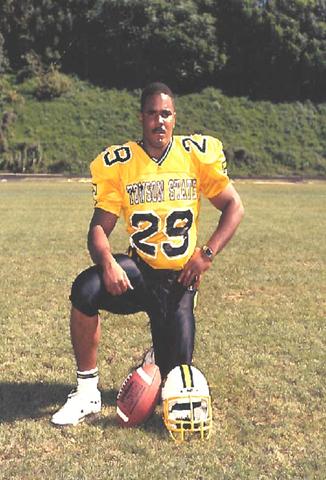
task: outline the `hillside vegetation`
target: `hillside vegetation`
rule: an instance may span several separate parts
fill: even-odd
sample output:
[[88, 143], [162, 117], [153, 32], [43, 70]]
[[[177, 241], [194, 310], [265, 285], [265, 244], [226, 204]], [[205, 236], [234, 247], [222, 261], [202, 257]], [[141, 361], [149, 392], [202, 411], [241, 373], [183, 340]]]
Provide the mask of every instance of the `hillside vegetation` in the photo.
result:
[[[107, 145], [140, 138], [141, 132], [138, 116], [140, 90], [132, 91], [100, 88], [77, 79], [59, 74], [65, 92], [54, 98], [39, 100], [36, 95], [40, 87], [36, 78], [18, 84], [13, 76], [0, 79], [0, 111], [2, 120], [0, 142], [0, 169], [15, 172], [46, 172], [76, 174], [88, 174], [89, 161]], [[213, 135], [221, 139], [226, 151], [231, 175], [268, 175], [324, 176], [326, 172], [326, 104], [315, 104], [310, 101], [289, 103], [274, 103], [267, 101], [253, 101], [243, 97], [228, 97], [219, 90], [209, 87], [198, 93], [177, 96], [177, 133], [187, 134], [197, 132]]]

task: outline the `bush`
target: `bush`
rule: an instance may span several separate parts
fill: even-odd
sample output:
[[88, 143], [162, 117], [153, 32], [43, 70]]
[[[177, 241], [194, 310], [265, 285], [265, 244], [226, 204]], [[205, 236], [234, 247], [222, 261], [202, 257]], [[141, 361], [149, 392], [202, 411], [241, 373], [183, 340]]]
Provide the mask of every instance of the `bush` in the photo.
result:
[[52, 163], [48, 165], [47, 170], [50, 173], [56, 174], [61, 173], [70, 173], [72, 168], [72, 166], [70, 162], [66, 160], [59, 160], [57, 161]]
[[9, 63], [8, 59], [5, 53], [4, 46], [4, 38], [2, 34], [0, 32], [0, 73], [2, 73], [8, 69]]
[[1, 169], [15, 173], [35, 173], [39, 172], [42, 166], [42, 149], [40, 143], [34, 143], [20, 142], [12, 145], [11, 147], [7, 148], [5, 152], [0, 160], [0, 167]]
[[16, 78], [17, 82], [20, 83], [24, 82], [27, 79], [35, 77], [41, 77], [44, 73], [42, 62], [39, 55], [32, 50], [22, 56], [22, 60], [25, 62], [22, 68], [18, 72]]
[[8, 142], [5, 136], [1, 130], [0, 131], [0, 155], [6, 152], [7, 152], [8, 148]]
[[255, 154], [242, 147], [238, 148], [229, 147], [225, 150], [225, 154], [227, 161], [228, 165], [231, 170], [235, 169], [237, 172], [249, 174], [258, 174], [260, 167], [260, 161], [259, 157]]
[[59, 97], [67, 92], [71, 87], [71, 82], [69, 78], [65, 75], [61, 73], [56, 69], [52, 67], [47, 73], [41, 75], [38, 80], [38, 84], [35, 91], [35, 95], [37, 99], [42, 100], [50, 100]]

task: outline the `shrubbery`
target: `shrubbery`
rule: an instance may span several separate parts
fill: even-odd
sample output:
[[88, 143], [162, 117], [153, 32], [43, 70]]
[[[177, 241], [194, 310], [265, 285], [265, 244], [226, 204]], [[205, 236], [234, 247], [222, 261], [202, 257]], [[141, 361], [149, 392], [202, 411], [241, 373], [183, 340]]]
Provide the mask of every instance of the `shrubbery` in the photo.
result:
[[42, 150], [40, 144], [36, 144], [24, 142], [20, 142], [18, 143], [14, 143], [6, 148], [6, 151], [0, 157], [0, 169], [8, 171], [15, 173], [36, 173], [41, 171], [42, 167]]
[[225, 150], [225, 154], [227, 161], [228, 166], [234, 171], [238, 172], [238, 174], [243, 174], [251, 176], [257, 175], [261, 170], [262, 165], [263, 161], [258, 155], [250, 152], [245, 148], [230, 147]]
[[41, 73], [37, 80], [38, 80], [37, 85], [35, 93], [36, 98], [40, 100], [50, 100], [54, 98], [59, 97], [69, 91], [71, 84], [70, 78], [61, 73], [55, 68], [51, 68], [47, 73]]
[[[1, 109], [0, 124], [0, 169], [16, 173], [33, 173], [41, 171], [43, 167], [43, 153], [41, 144], [30, 139], [27, 134], [27, 138], [22, 141], [17, 142], [13, 133], [14, 126], [22, 112], [25, 99], [23, 95], [13, 88], [13, 83], [3, 76], [0, 82], [0, 105]], [[44, 73], [38, 62], [31, 62], [31, 70], [28, 74], [25, 70], [26, 78], [37, 74], [36, 81], [35, 95], [39, 100], [52, 99], [60, 96], [68, 91], [71, 85], [71, 81], [67, 76], [52, 68], [46, 73]], [[22, 82], [22, 75], [19, 75], [16, 81]]]

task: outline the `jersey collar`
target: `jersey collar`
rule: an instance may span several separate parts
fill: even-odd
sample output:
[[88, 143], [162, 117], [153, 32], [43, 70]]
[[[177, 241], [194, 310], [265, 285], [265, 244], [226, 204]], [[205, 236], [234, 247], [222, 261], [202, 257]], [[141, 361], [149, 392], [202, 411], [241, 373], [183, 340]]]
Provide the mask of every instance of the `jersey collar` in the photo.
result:
[[173, 136], [163, 153], [159, 158], [151, 157], [145, 149], [144, 146], [143, 140], [141, 140], [137, 142], [140, 147], [142, 148], [149, 158], [153, 161], [158, 165], [162, 165], [162, 164], [168, 155], [168, 154], [171, 149], [173, 142]]

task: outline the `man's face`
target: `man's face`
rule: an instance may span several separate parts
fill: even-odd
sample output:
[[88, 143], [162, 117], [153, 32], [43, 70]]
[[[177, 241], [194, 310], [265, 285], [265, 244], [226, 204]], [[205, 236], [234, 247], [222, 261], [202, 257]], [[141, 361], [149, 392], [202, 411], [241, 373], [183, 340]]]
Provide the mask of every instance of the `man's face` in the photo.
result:
[[175, 123], [175, 117], [176, 115], [173, 103], [171, 97], [163, 93], [151, 95], [146, 100], [143, 111], [141, 113], [141, 118], [143, 129], [143, 139], [145, 147], [152, 156], [158, 155], [163, 152], [170, 141], [172, 136]]

